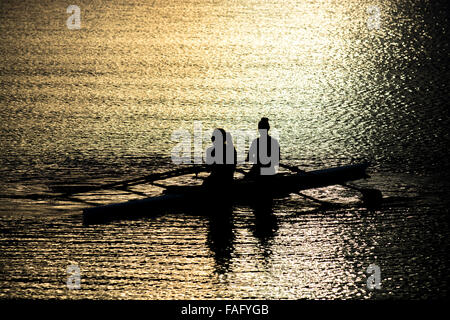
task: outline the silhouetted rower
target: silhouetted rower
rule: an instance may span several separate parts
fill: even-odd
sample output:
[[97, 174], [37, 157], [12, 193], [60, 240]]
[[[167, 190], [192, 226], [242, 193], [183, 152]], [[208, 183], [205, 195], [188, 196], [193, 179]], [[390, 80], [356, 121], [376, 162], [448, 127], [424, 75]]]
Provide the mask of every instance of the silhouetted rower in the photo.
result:
[[206, 154], [206, 162], [210, 167], [210, 175], [204, 180], [204, 185], [219, 187], [229, 187], [233, 180], [236, 167], [237, 157], [237, 153], [233, 144], [231, 135], [221, 128], [217, 128], [213, 132], [211, 139], [213, 146], [207, 149]]
[[278, 140], [270, 136], [268, 133], [270, 126], [268, 118], [262, 117], [258, 124], [258, 129], [260, 137], [254, 140], [251, 145], [246, 160], [254, 164], [246, 177], [254, 178], [268, 176], [268, 177], [276, 175], [280, 159], [280, 148]]

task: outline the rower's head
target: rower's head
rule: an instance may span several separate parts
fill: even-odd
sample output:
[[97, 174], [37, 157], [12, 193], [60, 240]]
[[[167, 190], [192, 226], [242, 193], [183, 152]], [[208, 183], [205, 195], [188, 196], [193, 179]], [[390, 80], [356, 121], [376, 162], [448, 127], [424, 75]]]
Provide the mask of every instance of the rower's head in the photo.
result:
[[269, 119], [266, 117], [262, 117], [258, 124], [258, 130], [261, 134], [261, 132], [267, 133], [268, 132], [270, 128]]
[[212, 133], [211, 141], [214, 143], [225, 143], [226, 139], [226, 132], [224, 129], [220, 128], [217, 128], [213, 130], [213, 135]]

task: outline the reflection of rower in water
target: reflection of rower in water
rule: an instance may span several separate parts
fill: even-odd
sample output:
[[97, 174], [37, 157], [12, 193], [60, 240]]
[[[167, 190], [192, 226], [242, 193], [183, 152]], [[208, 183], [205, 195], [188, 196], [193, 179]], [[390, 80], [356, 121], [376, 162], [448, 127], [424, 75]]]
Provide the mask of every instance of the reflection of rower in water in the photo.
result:
[[231, 135], [221, 128], [216, 128], [213, 132], [211, 139], [213, 145], [206, 150], [206, 162], [209, 166], [210, 174], [205, 180], [203, 184], [210, 196], [208, 199], [212, 214], [209, 218], [208, 244], [211, 250], [214, 254], [216, 269], [219, 274], [225, 273], [229, 270], [231, 255], [234, 249], [233, 244], [234, 236], [231, 216], [232, 212], [232, 197], [230, 197], [231, 185], [233, 181], [237, 160], [237, 153], [233, 145], [232, 139]]
[[254, 164], [247, 176], [249, 178], [273, 177], [276, 174], [280, 159], [280, 149], [279, 142], [268, 134], [270, 127], [268, 118], [262, 117], [258, 124], [258, 129], [260, 136], [252, 142], [246, 161], [248, 161]]
[[225, 189], [230, 186], [233, 180], [236, 167], [237, 153], [233, 145], [231, 135], [221, 128], [216, 128], [213, 132], [211, 139], [213, 144], [206, 152], [206, 162], [210, 167], [211, 173], [204, 182], [205, 186], [219, 187]]
[[272, 210], [273, 204], [273, 193], [277, 187], [274, 179], [280, 160], [280, 149], [279, 142], [268, 134], [270, 127], [268, 118], [262, 118], [258, 124], [259, 138], [255, 139], [252, 143], [246, 160], [254, 164], [246, 176], [247, 179], [256, 180], [255, 186], [253, 202], [252, 206], [255, 214], [255, 234], [264, 246], [268, 245], [266, 241], [272, 238], [278, 227], [277, 220]]

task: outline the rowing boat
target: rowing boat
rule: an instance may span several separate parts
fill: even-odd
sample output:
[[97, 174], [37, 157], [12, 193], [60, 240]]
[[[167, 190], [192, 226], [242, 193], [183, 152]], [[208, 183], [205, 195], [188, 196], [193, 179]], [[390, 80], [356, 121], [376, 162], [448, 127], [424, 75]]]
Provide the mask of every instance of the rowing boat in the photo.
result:
[[83, 209], [83, 223], [98, 223], [113, 220], [155, 215], [168, 210], [185, 209], [189, 208], [195, 210], [205, 208], [210, 212], [214, 212], [225, 204], [247, 204], [258, 200], [262, 194], [269, 195], [275, 199], [285, 198], [291, 194], [303, 190], [341, 184], [351, 181], [367, 178], [366, 170], [369, 164], [359, 164], [336, 167], [325, 169], [292, 174], [284, 173], [269, 177], [265, 180], [235, 179], [230, 187], [225, 190], [219, 190], [206, 187], [202, 185], [169, 187], [159, 196], [100, 206]]

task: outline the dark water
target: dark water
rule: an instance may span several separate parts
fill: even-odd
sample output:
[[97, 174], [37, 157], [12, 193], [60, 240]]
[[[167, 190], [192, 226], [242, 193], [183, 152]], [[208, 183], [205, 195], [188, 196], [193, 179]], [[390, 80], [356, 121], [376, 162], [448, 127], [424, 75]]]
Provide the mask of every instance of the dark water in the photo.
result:
[[[448, 297], [448, 202], [449, 86], [447, 7], [437, 1], [280, 1], [159, 0], [153, 1], [80, 1], [81, 30], [67, 29], [66, 1], [2, 1], [0, 19], [0, 133], [0, 298], [131, 298], [142, 299], [239, 298], [330, 299], [425, 298]], [[80, 212], [86, 205], [72, 199], [28, 199], [28, 194], [53, 195], [51, 185], [116, 181], [174, 167], [169, 154], [176, 143], [170, 137], [179, 128], [193, 132], [194, 121], [200, 121], [205, 132], [219, 125], [237, 135], [238, 130], [254, 131], [258, 119], [266, 115], [279, 133], [283, 161], [309, 169], [348, 164], [362, 159], [371, 160], [370, 179], [357, 184], [380, 189], [387, 199], [381, 208], [371, 212], [361, 207], [356, 193], [336, 186], [307, 193], [343, 205], [327, 210], [297, 196], [275, 204], [273, 217], [261, 220], [247, 207], [236, 207], [229, 219], [171, 213], [153, 218], [83, 227]], [[108, 191], [81, 195], [77, 198], [99, 203], [117, 202], [137, 196], [118, 192]], [[380, 290], [368, 291], [366, 269], [371, 263], [380, 266], [382, 282]], [[78, 265], [81, 273], [81, 290], [67, 290], [67, 266]], [[135, 189], [155, 195], [160, 189], [146, 185]], [[371, 6], [375, 5], [380, 13], [378, 25]], [[190, 177], [173, 180], [178, 184], [190, 182]]]

